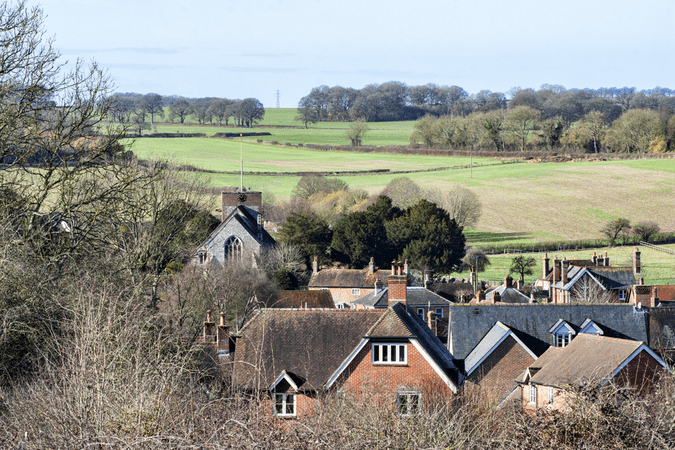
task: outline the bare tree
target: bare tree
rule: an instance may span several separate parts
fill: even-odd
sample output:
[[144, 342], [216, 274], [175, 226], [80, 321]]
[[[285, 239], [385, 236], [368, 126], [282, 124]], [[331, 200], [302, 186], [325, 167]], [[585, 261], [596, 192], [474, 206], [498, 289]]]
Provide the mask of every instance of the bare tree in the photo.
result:
[[446, 192], [438, 190], [432, 190], [428, 193], [427, 198], [443, 207], [459, 226], [463, 227], [476, 225], [481, 215], [481, 204], [476, 194], [470, 190], [460, 185], [455, 185], [453, 188]]
[[584, 276], [576, 282], [570, 291], [570, 301], [576, 303], [606, 303], [609, 299], [608, 293], [606, 289], [588, 276]]
[[660, 229], [659, 225], [655, 222], [651, 221], [646, 221], [635, 224], [632, 228], [633, 234], [640, 236], [641, 241], [649, 242], [652, 236], [659, 233]]
[[627, 235], [631, 229], [630, 223], [628, 219], [622, 218], [618, 218], [607, 222], [601, 231], [610, 241], [610, 245], [614, 245], [618, 237], [622, 236], [623, 237], [627, 236]]
[[369, 128], [365, 120], [357, 120], [352, 122], [346, 132], [346, 138], [350, 141], [352, 146], [357, 147], [362, 145], [363, 139], [367, 132], [368, 132]]

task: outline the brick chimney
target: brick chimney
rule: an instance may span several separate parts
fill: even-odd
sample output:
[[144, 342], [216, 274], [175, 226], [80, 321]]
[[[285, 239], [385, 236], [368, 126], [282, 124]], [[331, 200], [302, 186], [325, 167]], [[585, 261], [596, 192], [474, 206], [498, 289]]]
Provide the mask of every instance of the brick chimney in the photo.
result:
[[406, 305], [407, 303], [407, 275], [402, 273], [401, 262], [399, 261], [398, 263], [394, 262], [392, 266], [392, 275], [388, 276], [388, 306], [392, 307], [395, 303], [400, 302]]
[[593, 252], [593, 255], [591, 260], [592, 260], [593, 265], [596, 265], [597, 267], [598, 260], [596, 252]]
[[409, 264], [407, 258], [404, 262], [403, 269], [404, 274], [407, 275], [409, 274]]
[[437, 320], [436, 313], [432, 311], [428, 311], [428, 325], [429, 327], [432, 331], [434, 335], [437, 335], [438, 333]]
[[504, 279], [504, 286], [507, 288], [512, 288], [513, 286], [513, 279], [510, 275], [506, 275]]
[[522, 277], [521, 277], [517, 280], [516, 285], [516, 289], [519, 290], [523, 289], [524, 283], [524, 281]]
[[498, 291], [497, 293], [496, 290], [493, 294], [492, 298], [492, 302], [495, 303], [501, 302], [501, 296]]
[[314, 274], [318, 273], [319, 269], [318, 261], [318, 257], [316, 256], [314, 256], [312, 266], [312, 270], [313, 274]]
[[230, 344], [230, 339], [229, 328], [226, 324], [225, 317], [225, 313], [221, 311], [220, 316], [220, 320], [219, 324], [217, 328], [217, 353], [219, 357], [229, 357], [231, 349]]
[[207, 317], [204, 323], [203, 333], [204, 343], [211, 343], [216, 342], [216, 335], [215, 324], [212, 320], [211, 314], [211, 310], [207, 310]]
[[650, 307], [654, 308], [658, 306], [659, 302], [659, 300], [657, 292], [657, 287], [655, 286], [653, 286], [652, 291], [652, 296], [650, 299]]
[[602, 265], [606, 267], [609, 267], [609, 260], [606, 250], [604, 253], [603, 263]]
[[371, 256], [368, 268], [368, 273], [372, 275], [373, 273], [374, 275], [375, 267], [374, 258], [372, 257]]
[[563, 285], [567, 284], [568, 282], [568, 278], [569, 262], [566, 257], [562, 260], [561, 278]]
[[561, 273], [560, 261], [556, 258], [558, 257], [554, 257], [553, 264], [553, 275], [552, 284], [555, 285], [560, 279], [560, 271]]
[[641, 271], [641, 253], [637, 247], [634, 248], [633, 261], [633, 269], [635, 276], [640, 275]]
[[549, 260], [548, 255], [546, 252], [543, 259], [543, 275], [544, 279], [548, 274], [549, 270]]
[[374, 284], [374, 290], [375, 294], [376, 294], [380, 293], [383, 289], [383, 284], [380, 280], [376, 280]]

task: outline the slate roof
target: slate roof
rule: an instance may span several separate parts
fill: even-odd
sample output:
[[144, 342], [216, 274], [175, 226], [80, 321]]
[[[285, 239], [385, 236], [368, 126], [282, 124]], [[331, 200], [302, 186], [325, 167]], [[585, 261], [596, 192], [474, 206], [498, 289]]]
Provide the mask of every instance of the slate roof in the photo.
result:
[[374, 288], [375, 281], [379, 280], [385, 285], [387, 285], [387, 278], [390, 272], [377, 270], [370, 274], [368, 268], [360, 270], [354, 269], [323, 269], [316, 273], [312, 274], [308, 287], [346, 288]]
[[500, 301], [503, 303], [529, 303], [531, 299], [516, 289], [511, 287], [507, 287], [503, 284], [485, 294], [486, 300], [492, 300], [495, 292], [500, 293]]
[[271, 386], [283, 370], [305, 381], [298, 388], [303, 389], [321, 389], [333, 373], [359, 344], [365, 335], [385, 311], [379, 310], [347, 310], [265, 309], [256, 313], [252, 319], [241, 329], [234, 355], [233, 383], [236, 387], [244, 389], [257, 389]]
[[267, 305], [269, 308], [333, 308], [335, 307], [331, 292], [327, 290], [313, 290], [311, 291], [281, 291], [272, 296]]
[[651, 348], [658, 349], [671, 349], [675, 348], [675, 308], [669, 307], [657, 307], [649, 310], [649, 335], [648, 344]]
[[[512, 335], [517, 342], [522, 343], [522, 341], [511, 329], [498, 321], [495, 325], [476, 346], [466, 358], [464, 361], [464, 367], [468, 376], [481, 361], [495, 349], [507, 336]], [[536, 355], [531, 356], [536, 359]]]
[[[575, 278], [580, 277], [586, 272], [590, 274], [606, 288], [612, 290], [623, 289], [627, 289], [631, 286], [636, 284], [636, 279], [632, 267], [591, 266], [582, 266], [570, 265], [567, 272], [568, 283], [563, 283], [561, 279], [553, 286], [559, 289], [570, 290], [577, 281]], [[546, 277], [541, 277], [538, 279], [544, 279], [552, 282], [553, 274], [552, 269]]]
[[645, 308], [638, 310], [633, 305], [617, 304], [574, 305], [565, 304], [553, 305], [526, 304], [520, 305], [499, 304], [493, 305], [461, 305], [453, 304], [449, 310], [448, 347], [454, 358], [464, 360], [471, 351], [483, 338], [498, 321], [513, 330], [524, 343], [529, 348], [537, 355], [541, 355], [553, 341], [549, 329], [560, 319], [564, 320], [578, 331], [580, 327], [588, 317], [601, 327], [605, 336], [637, 340], [648, 342], [647, 312]]
[[232, 220], [237, 221], [260, 245], [269, 246], [275, 244], [276, 242], [264, 228], [261, 228], [260, 233], [258, 231], [257, 217], [253, 216], [248, 208], [240, 205], [233, 209], [233, 210], [209, 236], [200, 246], [199, 248], [207, 246]]
[[644, 342], [584, 334], [582, 334], [573, 339], [563, 350], [551, 354], [543, 364], [537, 361], [541, 367], [530, 379], [530, 383], [561, 387], [579, 387], [589, 382], [602, 382], [610, 378], [617, 369], [632, 356], [639, 349], [644, 346]]
[[[446, 306], [451, 304], [451, 302], [430, 290], [423, 287], [415, 287], [407, 286], [406, 301], [407, 305], [412, 307], [421, 306], [427, 306], [430, 304], [433, 306]], [[388, 305], [388, 288], [383, 288], [381, 291], [376, 293], [374, 290], [351, 302], [354, 304], [379, 308], [386, 308]]]

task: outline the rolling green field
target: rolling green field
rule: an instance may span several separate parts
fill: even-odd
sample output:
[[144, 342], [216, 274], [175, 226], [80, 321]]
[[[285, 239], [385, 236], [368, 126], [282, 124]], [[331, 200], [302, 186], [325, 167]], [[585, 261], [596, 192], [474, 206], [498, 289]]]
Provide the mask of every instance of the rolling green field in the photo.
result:
[[[641, 259], [641, 273], [645, 280], [645, 284], [673, 284], [675, 280], [675, 256], [645, 247], [640, 245]], [[548, 252], [551, 262], [555, 256], [560, 260], [564, 258], [571, 259], [590, 259], [594, 251], [601, 256], [606, 250], [611, 265], [619, 267], [623, 266], [632, 267], [633, 246], [592, 249], [587, 249], [579, 251], [570, 251]], [[506, 254], [502, 255], [489, 255], [491, 264], [484, 272], [479, 272], [479, 279], [489, 281], [495, 285], [501, 284], [509, 269], [511, 261], [515, 254]], [[538, 263], [533, 269], [533, 275], [525, 277], [525, 284], [532, 284], [542, 274], [542, 260], [545, 253], [532, 253], [525, 256], [533, 256]], [[451, 274], [452, 277], [469, 279], [469, 272]], [[675, 244], [663, 245], [663, 247], [675, 250]], [[519, 275], [511, 275], [516, 279]]]
[[[276, 141], [280, 143], [327, 145], [349, 145], [350, 141], [346, 138], [345, 133], [350, 124], [346, 122], [320, 122], [316, 124], [309, 124], [308, 129], [304, 129], [302, 123], [293, 119], [297, 114], [297, 110], [293, 108], [285, 108], [273, 109], [266, 109], [265, 118], [252, 128], [242, 128], [230, 126], [198, 125], [192, 120], [188, 120], [182, 125], [178, 124], [156, 123], [156, 129], [158, 133], [174, 133], [178, 132], [191, 133], [205, 133], [208, 137], [218, 133], [270, 132], [272, 136], [263, 136], [257, 137], [265, 142]], [[414, 121], [403, 121], [399, 122], [381, 122], [368, 124], [370, 129], [363, 140], [364, 145], [384, 146], [391, 145], [408, 145], [410, 135], [413, 129]]]
[[[675, 159], [571, 162], [567, 163], [530, 163], [522, 161], [511, 165], [492, 159], [473, 158], [474, 168], [452, 168], [469, 164], [469, 158], [312, 150], [300, 147], [270, 145], [256, 142], [256, 138], [243, 139], [244, 171], [259, 173], [246, 175], [244, 181], [245, 186], [271, 194], [277, 201], [288, 198], [300, 177], [296, 175], [280, 175], [289, 172], [333, 172], [389, 169], [392, 173], [345, 175], [336, 175], [354, 188], [364, 189], [373, 195], [379, 193], [394, 177], [407, 176], [425, 188], [446, 190], [459, 183], [477, 194], [482, 204], [482, 216], [475, 228], [466, 230], [468, 241], [474, 243], [525, 243], [543, 241], [594, 239], [602, 237], [600, 230], [607, 221], [623, 216], [633, 223], [648, 220], [656, 221], [664, 232], [675, 231]], [[214, 172], [206, 174], [210, 186], [239, 186], [239, 176], [238, 172], [241, 142], [237, 139], [199, 138], [138, 138], [132, 144], [132, 149], [139, 158], [168, 160], [176, 164], [186, 164]], [[264, 121], [253, 129], [239, 129], [210, 126], [157, 125], [158, 131], [175, 132], [205, 132], [209, 135], [225, 131], [268, 131], [273, 135], [264, 138], [265, 143], [273, 140], [284, 143], [348, 144], [343, 133], [348, 123], [318, 123], [306, 130], [293, 120], [295, 109], [268, 109]], [[372, 137], [379, 136], [376, 145], [393, 144], [406, 144], [414, 122], [388, 122], [372, 124]], [[299, 128], [278, 128], [294, 123]], [[444, 170], [419, 172], [439, 168], [448, 168]], [[372, 144], [367, 135], [364, 144]], [[266, 176], [259, 172], [276, 172]]]

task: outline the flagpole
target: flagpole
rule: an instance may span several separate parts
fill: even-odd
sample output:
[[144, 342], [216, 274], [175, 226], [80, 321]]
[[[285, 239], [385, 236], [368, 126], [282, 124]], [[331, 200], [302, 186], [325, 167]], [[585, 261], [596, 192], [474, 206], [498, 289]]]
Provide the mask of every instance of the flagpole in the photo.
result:
[[240, 134], [240, 192], [243, 192], [243, 134]]

